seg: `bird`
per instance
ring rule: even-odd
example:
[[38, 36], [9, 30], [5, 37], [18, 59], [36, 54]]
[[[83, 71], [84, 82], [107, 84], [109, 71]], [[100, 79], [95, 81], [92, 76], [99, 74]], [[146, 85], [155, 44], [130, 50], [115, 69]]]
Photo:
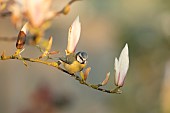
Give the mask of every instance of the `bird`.
[[87, 60], [88, 56], [86, 52], [79, 52], [75, 53], [71, 53], [67, 55], [64, 57], [60, 57], [59, 59], [60, 65], [61, 63], [68, 73], [69, 72], [70, 74], [74, 74], [81, 71], [85, 68], [87, 64]]

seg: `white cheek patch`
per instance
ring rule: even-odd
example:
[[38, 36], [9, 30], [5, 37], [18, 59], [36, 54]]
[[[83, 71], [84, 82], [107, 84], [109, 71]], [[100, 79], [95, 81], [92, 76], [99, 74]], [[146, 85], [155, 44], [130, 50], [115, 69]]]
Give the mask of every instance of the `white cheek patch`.
[[84, 61], [84, 64], [87, 64], [87, 61]]
[[77, 61], [81, 63], [83, 63], [83, 61], [78, 55], [77, 57]]

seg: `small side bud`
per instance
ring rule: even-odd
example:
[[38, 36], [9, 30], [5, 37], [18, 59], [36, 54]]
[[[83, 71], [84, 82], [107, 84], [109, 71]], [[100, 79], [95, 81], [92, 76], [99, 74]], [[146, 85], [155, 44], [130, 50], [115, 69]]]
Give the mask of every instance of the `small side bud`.
[[66, 5], [68, 6], [65, 6], [63, 10], [63, 14], [66, 15], [70, 12], [70, 5]]
[[107, 84], [109, 80], [110, 74], [110, 73], [109, 71], [106, 75], [106, 76], [105, 80], [101, 83], [102, 85], [103, 86]]
[[[45, 49], [45, 51], [41, 50], [43, 53], [39, 58], [40, 59], [44, 57], [49, 55], [50, 53], [49, 52], [51, 49], [52, 44], [53, 40], [52, 35], [49, 39], [48, 44]], [[41, 48], [40, 47], [40, 49], [41, 49]]]
[[5, 55], [5, 52], [3, 50], [1, 57], [1, 59], [4, 59]]
[[28, 67], [28, 64], [23, 60], [24, 65], [27, 67]]
[[49, 53], [50, 55], [54, 55], [59, 53], [59, 51], [50, 51]]
[[49, 39], [48, 44], [46, 48], [46, 51], [50, 51], [51, 49], [53, 40], [52, 35]]

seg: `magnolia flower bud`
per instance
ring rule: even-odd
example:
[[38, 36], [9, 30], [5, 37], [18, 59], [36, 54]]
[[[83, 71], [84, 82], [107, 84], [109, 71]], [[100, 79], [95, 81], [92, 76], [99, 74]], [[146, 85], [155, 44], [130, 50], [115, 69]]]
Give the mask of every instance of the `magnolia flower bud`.
[[81, 25], [79, 21], [79, 16], [78, 16], [73, 23], [69, 29], [68, 38], [67, 51], [68, 55], [69, 53], [73, 53], [74, 52], [80, 37], [81, 27]]
[[80, 75], [82, 79], [82, 80], [86, 81], [86, 80], [88, 76], [90, 71], [91, 71], [91, 67], [89, 67], [85, 70], [84, 74], [82, 71], [80, 71]]
[[38, 58], [40, 59], [50, 54], [49, 51], [51, 50], [53, 39], [51, 35], [48, 42], [48, 44], [45, 49], [45, 50], [41, 56]]
[[106, 77], [101, 84], [103, 86], [107, 84], [109, 80], [110, 74], [110, 73], [109, 71], [106, 75]]
[[27, 19], [29, 22], [31, 26], [31, 27], [35, 28], [39, 28], [42, 27], [43, 24], [47, 21], [55, 16], [55, 12], [51, 10], [51, 6], [52, 0], [13, 0], [14, 3], [10, 5], [9, 9], [12, 13], [12, 20], [14, 24], [19, 25], [21, 24], [19, 23], [21, 23], [23, 19]]
[[32, 26], [36, 28], [41, 26], [45, 21], [53, 17], [55, 13], [54, 12], [50, 10], [51, 6], [52, 0], [25, 0], [25, 4], [23, 5], [25, 5], [26, 13], [28, 15], [26, 15], [30, 22]]
[[91, 70], [91, 67], [89, 67], [85, 70], [84, 75], [84, 80], [86, 81], [87, 78]]
[[18, 49], [22, 49], [24, 45], [26, 40], [27, 30], [28, 29], [27, 26], [28, 23], [26, 23], [22, 28], [19, 33], [18, 36], [16, 44], [16, 48]]
[[53, 39], [52, 36], [50, 36], [47, 47], [46, 46], [46, 51], [50, 51], [52, 46]]
[[126, 44], [122, 51], [120, 55], [119, 60], [116, 58], [115, 59], [115, 85], [121, 87], [123, 86], [126, 74], [128, 70], [129, 66], [129, 60], [128, 49], [128, 45]]

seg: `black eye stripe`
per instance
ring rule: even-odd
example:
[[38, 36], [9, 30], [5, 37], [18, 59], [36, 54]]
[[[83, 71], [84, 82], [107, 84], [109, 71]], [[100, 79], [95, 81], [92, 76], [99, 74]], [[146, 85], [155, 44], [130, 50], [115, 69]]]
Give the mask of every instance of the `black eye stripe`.
[[80, 63], [84, 62], [83, 61], [81, 57], [79, 56], [77, 56], [77, 61]]
[[84, 61], [82, 57], [80, 55], [79, 58], [83, 61]]

